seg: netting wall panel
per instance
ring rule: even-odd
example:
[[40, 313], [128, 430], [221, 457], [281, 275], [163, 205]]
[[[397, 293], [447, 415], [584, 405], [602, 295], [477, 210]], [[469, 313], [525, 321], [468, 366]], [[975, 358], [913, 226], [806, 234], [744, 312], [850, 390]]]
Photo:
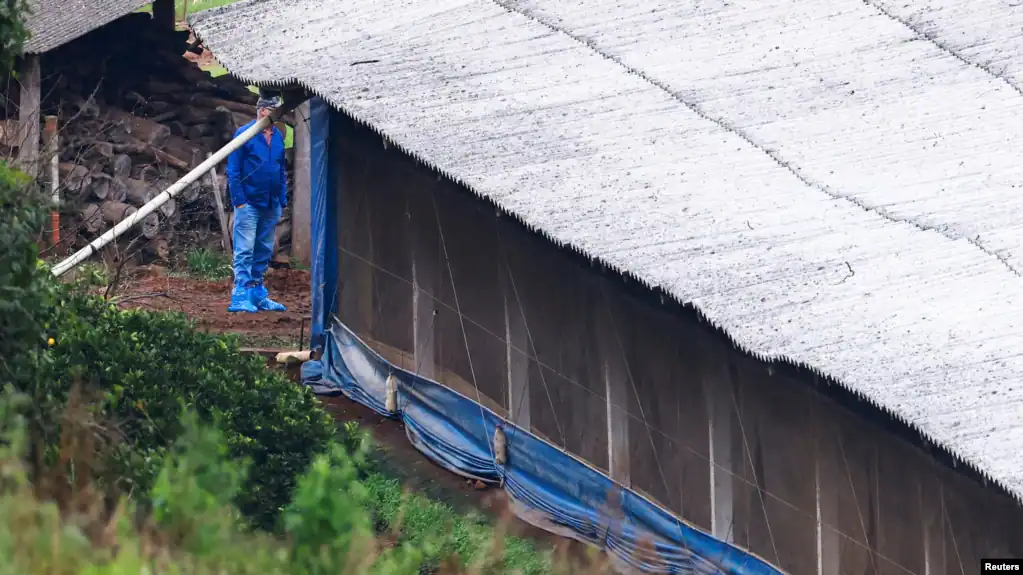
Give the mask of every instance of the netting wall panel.
[[738, 543], [791, 573], [809, 573], [815, 571], [817, 563], [816, 498], [814, 440], [813, 433], [807, 433], [806, 424], [813, 422], [811, 398], [784, 378], [774, 375], [763, 365], [750, 360], [735, 360], [737, 415], [734, 436], [740, 439], [734, 453], [740, 460], [737, 488], [736, 539]]
[[333, 123], [331, 152], [334, 178], [345, 193], [339, 196], [339, 252], [341, 315], [345, 322], [378, 351], [401, 363], [406, 362], [413, 351], [412, 322], [412, 259], [409, 247], [411, 241], [406, 210], [407, 201], [405, 191], [409, 174], [389, 156], [372, 152], [368, 144], [369, 134], [350, 125]]
[[470, 199], [456, 194], [453, 189], [435, 195], [435, 202], [424, 203], [432, 213], [425, 215], [439, 222], [443, 237], [443, 263], [439, 272], [437, 331], [439, 360], [446, 370], [471, 383], [503, 409], [507, 411], [507, 343], [505, 338], [504, 297], [500, 280], [496, 224], [493, 212], [472, 204]]
[[530, 415], [533, 429], [554, 443], [603, 470], [608, 470], [607, 404], [595, 327], [595, 318], [600, 309], [596, 287], [577, 271], [578, 267], [564, 255], [550, 250], [509, 225], [501, 227], [500, 236], [507, 262], [507, 272], [517, 297], [512, 312], [524, 315], [528, 341], [528, 371]]
[[650, 495], [689, 522], [706, 530], [711, 528], [710, 470], [707, 404], [701, 381], [701, 363], [707, 361], [694, 352], [692, 332], [681, 331], [665, 315], [656, 313], [640, 302], [626, 299], [622, 305], [610, 307], [619, 342], [624, 349], [628, 382], [629, 446], [632, 487]]
[[[923, 573], [926, 562], [930, 574], [970, 572], [980, 557], [1023, 554], [1023, 518], [1018, 505], [950, 471], [872, 422], [813, 392], [813, 382], [782, 377], [732, 347], [708, 326], [624, 293], [618, 280], [585, 265], [498, 214], [494, 208], [393, 149], [385, 149], [372, 133], [341, 121], [331, 130], [332, 184], [339, 195], [337, 216], [340, 270], [340, 314], [343, 320], [390, 360], [414, 371], [421, 371], [507, 417], [511, 411], [526, 414], [531, 430], [603, 471], [609, 470], [608, 344], [599, 337], [601, 316], [610, 314], [625, 372], [629, 477], [632, 486], [695, 525], [709, 531], [725, 502], [731, 515], [723, 536], [794, 573]], [[728, 427], [729, 468], [715, 466], [714, 473], [732, 478], [727, 503], [711, 478], [714, 438], [709, 388], [733, 402]]]

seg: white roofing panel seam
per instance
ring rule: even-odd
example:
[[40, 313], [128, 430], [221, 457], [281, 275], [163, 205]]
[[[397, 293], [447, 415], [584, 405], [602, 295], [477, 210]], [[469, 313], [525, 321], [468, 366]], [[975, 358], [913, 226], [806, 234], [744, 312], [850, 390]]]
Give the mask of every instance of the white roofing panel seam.
[[[999, 48], [1009, 43], [1015, 51], [1023, 48], [1019, 31], [1023, 23], [1023, 5], [994, 0], [985, 0], [966, 2], [930, 1], [860, 0], [865, 4], [906, 27], [919, 37], [927, 39], [942, 50], [965, 63], [976, 67], [1004, 82], [1022, 96], [1018, 75], [1020, 68], [1010, 66], [1015, 57], [1004, 54]], [[955, 34], [950, 34], [950, 29], [960, 32], [958, 42]], [[994, 53], [990, 54], [983, 52], [992, 48]], [[929, 7], [919, 11], [920, 4]], [[954, 16], [948, 8], [955, 8]]]
[[[604, 54], [600, 48], [606, 44], [615, 45], [621, 41], [615, 39], [598, 41], [592, 38], [581, 36], [568, 29], [563, 29], [565, 33], [604, 55], [620, 63], [628, 70], [641, 76], [679, 99], [699, 114], [740, 135], [749, 142], [769, 155], [781, 165], [792, 171], [803, 181], [834, 197], [847, 199], [864, 209], [877, 211], [887, 218], [912, 224], [929, 231], [934, 231], [955, 239], [966, 236], [972, 244], [982, 251], [994, 257], [1016, 275], [1020, 275], [1019, 268], [1006, 251], [991, 249], [986, 242], [982, 242], [979, 235], [942, 223], [900, 214], [897, 206], [892, 209], [885, 209], [861, 196], [844, 194], [840, 188], [829, 185], [828, 180], [816, 177], [807, 170], [803, 170], [797, 149], [793, 159], [788, 152], [783, 156], [777, 147], [754, 136], [754, 131], [744, 130], [742, 125], [730, 122], [737, 113], [747, 115], [752, 114], [760, 119], [764, 114], [757, 115], [749, 111], [759, 109], [740, 98], [744, 88], [748, 92], [756, 91], [762, 94], [764, 86], [751, 83], [747, 77], [741, 78], [741, 86], [732, 86], [724, 90], [726, 97], [735, 99], [729, 109], [730, 115], [715, 114], [709, 106], [701, 106], [701, 91], [690, 88], [681, 93], [679, 84], [669, 85], [657, 77], [647, 74], [644, 69], [657, 69], [656, 63], [646, 66], [642, 69], [636, 68], [637, 62], [626, 62], [615, 54]], [[566, 10], [563, 5], [543, 2], [539, 0], [494, 0], [506, 8], [520, 11], [528, 16], [552, 28], [561, 29], [558, 24], [566, 21], [556, 15]], [[704, 62], [707, 67], [719, 68], [714, 64], [720, 64], [721, 45], [706, 44], [707, 54], [689, 54], [689, 60], [684, 60], [687, 72], [700, 62]], [[879, 10], [875, 15], [882, 15], [888, 18], [903, 36], [901, 40], [905, 41], [917, 32], [911, 26]], [[899, 116], [903, 129], [907, 119], [912, 120], [917, 107], [934, 99], [929, 94], [928, 97], [909, 100], [913, 107], [909, 108]], [[880, 149], [889, 155], [899, 152], [899, 143], [889, 141], [885, 147], [871, 146], [874, 154]], [[793, 34], [792, 37], [805, 37], [798, 43], [818, 45], [821, 39], [810, 34]], [[741, 7], [743, 13], [772, 13], [766, 2], [756, 9], [751, 9], [746, 6]], [[779, 122], [772, 125], [759, 119], [755, 122], [758, 131], [768, 132], [775, 129]], [[775, 79], [775, 85], [768, 85], [767, 89], [771, 91], [779, 89], [783, 85], [792, 85], [791, 78]], [[872, 143], [877, 140], [877, 135], [869, 133], [863, 134], [850, 134], [854, 138]], [[1015, 107], [1006, 111], [1006, 116], [1002, 121], [1011, 122], [1021, 110]], [[814, 123], [830, 133], [834, 132], [834, 122], [819, 121]], [[767, 97], [767, 101], [771, 103], [767, 109], [774, 109], [785, 103], [783, 99]], [[833, 139], [833, 146], [844, 152], [848, 150], [848, 141]], [[881, 128], [888, 129], [888, 136], [897, 138], [906, 136], [906, 132], [901, 130], [890, 130], [888, 125]], [[929, 144], [941, 138], [941, 133], [933, 132], [925, 137], [924, 146]], [[975, 65], [964, 60], [944, 47], [939, 48], [957, 60], [971, 67]], [[882, 58], [871, 69], [871, 74], [876, 75], [878, 70], [883, 70], [886, 63]], [[846, 118], [855, 118], [856, 114], [846, 107], [837, 112]], [[928, 53], [923, 59], [931, 69], [939, 63]], [[747, 26], [753, 29], [759, 28], [752, 24], [754, 20], [747, 16], [742, 22], [743, 26]], [[587, 11], [592, 5], [588, 5], [582, 9], [588, 18], [595, 19], [594, 11]], [[814, 11], [818, 9], [817, 5], [802, 3], [804, 10]], [[662, 22], [668, 19], [651, 17], [658, 27], [664, 29]], [[912, 147], [921, 145], [910, 141], [902, 142], [900, 147]], [[612, 17], [617, 39], [622, 29]], [[880, 103], [875, 96], [869, 103], [870, 107], [877, 108]], [[848, 163], [849, 157], [848, 152], [839, 155], [843, 164]], [[847, 51], [849, 47], [839, 42], [823, 42], [841, 47]], [[631, 5], [617, 4], [616, 8], [628, 11]], [[738, 59], [746, 67], [751, 58], [742, 57]], [[771, 71], [783, 70], [783, 66], [771, 64]], [[905, 92], [901, 91], [897, 97], [905, 101]], [[968, 121], [961, 121], [962, 127], [973, 125]], [[727, 37], [718, 30], [715, 38]], [[886, 77], [883, 83], [874, 86], [892, 84]], [[788, 100], [799, 103], [803, 100], [797, 97]], [[590, 31], [591, 27], [584, 23], [581, 28]], [[722, 99], [717, 97], [714, 104], [722, 104]], [[1013, 178], [1014, 187], [1022, 178]], [[852, 14], [858, 19], [863, 19], [863, 14]], [[982, 65], [976, 68], [990, 74]], [[1017, 90], [1011, 83], [1005, 81], [1005, 85]], [[871, 38], [868, 44], [876, 44], [876, 39]], [[643, 13], [656, 13], [658, 12], [644, 9]], [[678, 62], [665, 57], [664, 62]], [[772, 52], [779, 50], [782, 46], [775, 46]], [[841, 86], [847, 86], [851, 82], [842, 82]], [[855, 88], [849, 90], [849, 94], [855, 94]], [[1023, 165], [1017, 171], [1023, 175]], [[868, 2], [860, 0], [867, 6], [873, 6]], [[785, 18], [792, 18], [790, 10]], [[799, 30], [803, 32], [807, 26], [803, 25]], [[742, 46], [749, 46], [751, 42], [744, 42]], [[949, 157], [956, 157], [953, 152], [949, 152]], [[1011, 152], [1005, 149], [1007, 159]], [[788, 4], [791, 0], [783, 0], [783, 4]], [[743, 37], [748, 39], [751, 35], [747, 33]], [[682, 24], [689, 24], [685, 20], [681, 20]], [[685, 31], [690, 32], [689, 28], [685, 26]], [[791, 68], [799, 69], [798, 64]], [[606, 15], [603, 11], [595, 13]], [[655, 50], [660, 46], [655, 46], [651, 48]], [[679, 22], [680, 18], [671, 21]], [[819, 105], [813, 109], [820, 109]], [[924, 112], [924, 119], [928, 114]], [[608, 21], [605, 17], [602, 22]]]

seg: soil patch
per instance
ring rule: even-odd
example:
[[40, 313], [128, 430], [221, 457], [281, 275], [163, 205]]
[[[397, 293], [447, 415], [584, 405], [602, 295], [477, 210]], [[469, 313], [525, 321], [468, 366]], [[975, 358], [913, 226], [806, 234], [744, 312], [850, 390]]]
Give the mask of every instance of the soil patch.
[[234, 333], [244, 336], [247, 345], [263, 347], [300, 347], [300, 342], [308, 337], [309, 321], [311, 312], [309, 271], [277, 268], [268, 270], [265, 281], [272, 298], [286, 305], [289, 311], [277, 313], [262, 312], [253, 314], [227, 312], [232, 280], [206, 281], [166, 273], [160, 267], [139, 268], [118, 292], [122, 307], [183, 312], [195, 320], [200, 327], [213, 331]]

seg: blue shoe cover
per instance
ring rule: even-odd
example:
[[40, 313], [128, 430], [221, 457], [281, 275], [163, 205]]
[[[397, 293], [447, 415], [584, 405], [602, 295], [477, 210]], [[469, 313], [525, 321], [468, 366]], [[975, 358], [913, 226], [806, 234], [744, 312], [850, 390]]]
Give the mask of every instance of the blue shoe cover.
[[238, 286], [233, 289], [231, 296], [231, 302], [228, 308], [227, 312], [239, 312], [254, 313], [258, 311], [257, 307], [251, 302], [250, 288]]
[[285, 306], [269, 298], [267, 289], [261, 283], [251, 288], [251, 304], [259, 310], [266, 311], [273, 311], [280, 312], [288, 310]]

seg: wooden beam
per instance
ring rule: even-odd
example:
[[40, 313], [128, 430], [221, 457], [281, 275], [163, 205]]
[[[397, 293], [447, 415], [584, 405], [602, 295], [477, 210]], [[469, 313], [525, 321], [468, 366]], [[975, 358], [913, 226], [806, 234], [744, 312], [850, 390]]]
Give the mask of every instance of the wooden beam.
[[19, 116], [18, 152], [17, 159], [19, 168], [34, 178], [39, 175], [40, 140], [41, 76], [39, 55], [31, 54], [24, 57], [19, 75], [20, 87]]
[[733, 435], [737, 415], [735, 408], [735, 386], [730, 365], [723, 363], [708, 371], [703, 375], [703, 385], [708, 404], [712, 530], [712, 535], [722, 541], [735, 542], [735, 495], [734, 491], [735, 474], [739, 468]]
[[306, 266], [311, 264], [311, 148], [309, 124], [310, 106], [308, 100], [296, 109], [296, 120], [294, 128], [294, 194], [291, 205], [292, 212], [291, 217], [291, 257]]
[[611, 305], [614, 297], [606, 290], [601, 290], [600, 297], [596, 299], [598, 308], [595, 312], [597, 318], [597, 333], [602, 362], [602, 373], [605, 387], [607, 411], [608, 452], [610, 477], [624, 487], [631, 487], [631, 469], [629, 443], [630, 428], [628, 411], [631, 383], [623, 346]]
[[[230, 226], [222, 195], [223, 191], [220, 185], [219, 178], [215, 167], [210, 173], [212, 181], [211, 192], [214, 196], [215, 204], [217, 208], [217, 214], [222, 234], [221, 244], [227, 254], [233, 254], [232, 238], [233, 228]], [[208, 158], [213, 154], [208, 154]]]
[[828, 419], [820, 403], [814, 413], [814, 424], [816, 441], [815, 454], [817, 539], [818, 575], [840, 575], [840, 558], [841, 536], [839, 532], [839, 493], [843, 484], [836, 452], [838, 448], [834, 439], [838, 437], [838, 430]]
[[948, 562], [947, 553], [956, 553], [955, 549], [950, 550], [946, 548], [946, 530], [944, 493], [939, 474], [924, 475], [920, 478], [919, 497], [922, 516], [924, 565], [924, 572], [920, 575], [945, 575], [947, 571], [946, 566]]
[[52, 201], [51, 214], [50, 247], [57, 250], [60, 243], [60, 219], [59, 154], [58, 118], [54, 116], [46, 116], [44, 124], [44, 152], [40, 166], [40, 179], [46, 183], [50, 191]]
[[435, 302], [431, 294], [436, 293], [436, 270], [423, 258], [417, 258], [413, 263], [413, 327], [414, 349], [414, 372], [423, 378], [432, 379], [436, 378], [435, 367], [436, 358], [435, 351]]

